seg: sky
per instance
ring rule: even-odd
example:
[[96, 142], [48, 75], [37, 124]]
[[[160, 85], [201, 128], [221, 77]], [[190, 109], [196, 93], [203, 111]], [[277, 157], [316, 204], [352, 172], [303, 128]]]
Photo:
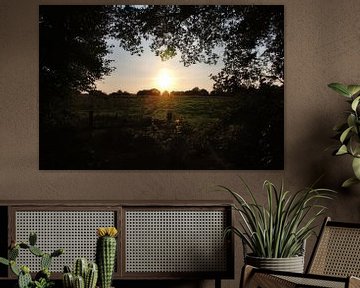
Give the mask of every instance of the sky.
[[179, 62], [180, 56], [178, 55], [168, 61], [163, 61], [151, 51], [145, 41], [143, 44], [145, 50], [140, 57], [136, 55], [132, 55], [128, 52], [119, 47], [118, 41], [114, 40], [108, 40], [108, 44], [113, 44], [112, 53], [106, 57], [114, 61], [110, 65], [116, 68], [111, 74], [96, 82], [96, 89], [104, 92], [108, 94], [120, 90], [135, 93], [140, 90], [147, 89], [156, 88], [162, 91], [166, 90], [171, 91], [181, 91], [190, 90], [195, 87], [204, 88], [211, 92], [214, 81], [209, 78], [209, 74], [217, 74], [223, 66], [221, 59], [216, 65], [211, 65], [200, 63], [186, 67]]

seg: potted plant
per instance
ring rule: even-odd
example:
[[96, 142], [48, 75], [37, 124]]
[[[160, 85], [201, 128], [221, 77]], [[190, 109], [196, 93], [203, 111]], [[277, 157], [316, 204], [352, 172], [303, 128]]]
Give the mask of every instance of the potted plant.
[[[0, 263], [5, 265], [10, 266], [11, 271], [18, 277], [18, 281], [17, 288], [49, 288], [54, 286], [54, 282], [50, 280], [51, 273], [49, 269], [53, 258], [62, 255], [64, 251], [63, 249], [58, 249], [50, 253], [46, 253], [41, 250], [36, 244], [37, 240], [37, 235], [34, 233], [30, 233], [29, 239], [29, 243], [21, 242], [17, 243], [15, 242], [11, 243], [8, 253], [8, 259], [0, 257]], [[21, 249], [28, 250], [32, 254], [40, 258], [40, 266], [41, 270], [36, 274], [33, 280], [30, 272], [30, 268], [25, 265], [19, 265], [16, 261]]]
[[231, 232], [240, 237], [246, 250], [250, 250], [250, 253], [244, 255], [245, 263], [256, 267], [274, 270], [297, 272], [303, 273], [304, 263], [304, 248], [305, 242], [314, 231], [316, 219], [325, 212], [326, 207], [317, 203], [320, 199], [331, 199], [331, 196], [334, 191], [327, 189], [323, 189], [305, 188], [295, 193], [291, 193], [285, 190], [283, 185], [278, 189], [274, 184], [267, 180], [263, 183], [267, 194], [267, 202], [265, 206], [260, 204], [256, 199], [253, 193], [246, 183], [242, 179], [247, 193], [252, 201], [247, 201], [238, 193], [224, 186], [219, 186], [231, 194], [234, 198], [236, 202], [233, 206], [240, 216], [239, 227], [232, 226], [225, 230], [226, 233]]
[[336, 138], [340, 139], [339, 140], [339, 146], [334, 153], [336, 155], [350, 155], [352, 158], [352, 166], [354, 174], [354, 177], [352, 177], [343, 182], [342, 186], [345, 187], [360, 183], [360, 109], [359, 105], [360, 97], [360, 85], [346, 85], [339, 83], [332, 83], [328, 85], [328, 86], [339, 94], [347, 98], [347, 102], [350, 104], [351, 108], [348, 112], [347, 121], [333, 128], [338, 133]]

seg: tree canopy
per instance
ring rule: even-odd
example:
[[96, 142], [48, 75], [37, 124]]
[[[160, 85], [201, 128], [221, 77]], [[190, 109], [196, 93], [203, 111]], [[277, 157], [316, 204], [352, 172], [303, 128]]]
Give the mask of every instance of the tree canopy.
[[83, 91], [94, 89], [94, 82], [101, 77], [111, 72], [110, 61], [104, 58], [111, 51], [107, 45], [106, 40], [111, 22], [110, 14], [111, 8], [107, 6], [91, 6], [45, 5], [40, 7], [39, 30], [40, 28], [40, 79], [41, 87], [53, 87], [51, 89]]
[[215, 65], [221, 58], [224, 63], [224, 67], [219, 74], [211, 76], [215, 83], [213, 88], [231, 92], [238, 87], [258, 85], [262, 82], [282, 84], [284, 76], [283, 70], [284, 62], [284, 39], [283, 6], [273, 5], [149, 5], [90, 6], [41, 5], [39, 22], [40, 32], [40, 85], [42, 89], [86, 91], [94, 88], [95, 81], [111, 72], [110, 61], [105, 57], [110, 51], [105, 39], [112, 37], [120, 40], [120, 46], [131, 53], [140, 55], [144, 51], [143, 40], [147, 40], [152, 51], [163, 60], [169, 59], [180, 53], [181, 62], [186, 66], [201, 62]]
[[110, 61], [104, 57], [110, 52], [106, 40], [111, 22], [110, 7], [104, 6], [83, 6], [53, 5], [41, 5], [39, 9], [40, 52], [39, 67], [40, 97], [40, 124], [43, 126], [54, 126], [61, 125], [70, 117], [69, 105], [69, 96], [75, 92], [88, 91], [95, 89], [95, 81], [111, 72]]
[[282, 84], [284, 76], [283, 68], [284, 64], [284, 35], [283, 6], [271, 5], [238, 5], [234, 6], [224, 5], [147, 5], [135, 6], [123, 5], [114, 7], [114, 23], [112, 27], [112, 36], [120, 40], [120, 46], [134, 54], [141, 55], [144, 49], [142, 45], [142, 40], [148, 40], [152, 51], [164, 60], [171, 58], [180, 53], [181, 61], [186, 66], [200, 62], [211, 64], [216, 64], [221, 57], [225, 66], [218, 75], [210, 75], [215, 82], [214, 88], [228, 92], [232, 92], [242, 86], [256, 86], [264, 82]]

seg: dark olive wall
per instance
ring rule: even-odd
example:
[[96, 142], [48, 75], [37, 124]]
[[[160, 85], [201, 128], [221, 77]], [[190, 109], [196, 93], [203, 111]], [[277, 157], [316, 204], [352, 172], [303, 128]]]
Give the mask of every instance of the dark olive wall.
[[[256, 191], [256, 195], [264, 202], [265, 196], [261, 188], [264, 179], [272, 180], [278, 185], [283, 177], [287, 187], [294, 190], [309, 184], [324, 173], [320, 185], [340, 191], [336, 201], [331, 202], [328, 214], [338, 220], [360, 222], [360, 186], [345, 191], [339, 188], [342, 181], [351, 174], [351, 165], [347, 157], [335, 158], [325, 149], [333, 143], [331, 139], [333, 126], [343, 119], [345, 106], [345, 100], [328, 89], [327, 84], [331, 82], [360, 83], [360, 22], [357, 20], [360, 14], [360, 2], [356, 0], [328, 0], [228, 1], [221, 4], [284, 4], [285, 10], [285, 170], [279, 171], [38, 171], [39, 146], [38, 123], [38, 4], [110, 4], [116, 1], [84, 0], [70, 1], [0, 0], [0, 200], [50, 199], [81, 200], [95, 199], [142, 200], [189, 200], [230, 199], [226, 194], [215, 191], [210, 185], [221, 184], [235, 188], [239, 186], [238, 174], [242, 176]], [[225, 287], [238, 287], [239, 272], [237, 280], [225, 282]], [[238, 259], [236, 269], [239, 270], [241, 265], [241, 254], [237, 250], [236, 255]], [[197, 2], [203, 4], [219, 4], [219, 1]], [[144, 1], [131, 1], [135, 3], [144, 4]], [[184, 3], [195, 3], [195, 1], [180, 1]], [[212, 283], [206, 283], [202, 285], [211, 287]]]

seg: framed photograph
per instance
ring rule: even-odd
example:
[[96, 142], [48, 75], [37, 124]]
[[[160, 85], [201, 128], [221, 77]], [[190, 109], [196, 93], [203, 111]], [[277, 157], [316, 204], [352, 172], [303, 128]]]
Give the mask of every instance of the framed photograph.
[[55, 170], [103, 170], [224, 170], [283, 169], [284, 155], [284, 7], [280, 5], [39, 5], [39, 12], [39, 83], [39, 121], [40, 125], [39, 168]]

